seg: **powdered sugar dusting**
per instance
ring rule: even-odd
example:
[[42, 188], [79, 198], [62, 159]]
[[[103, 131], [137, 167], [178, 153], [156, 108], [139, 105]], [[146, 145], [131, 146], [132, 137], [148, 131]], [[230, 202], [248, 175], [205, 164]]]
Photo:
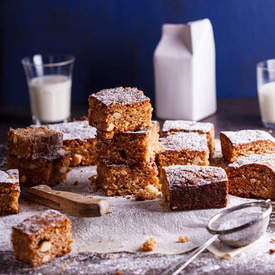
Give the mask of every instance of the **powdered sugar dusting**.
[[241, 157], [238, 160], [231, 164], [229, 164], [229, 167], [233, 167], [237, 168], [246, 165], [253, 164], [257, 164], [266, 165], [270, 167], [274, 170], [275, 170], [275, 154], [252, 154], [252, 155]]
[[275, 140], [268, 132], [260, 130], [243, 130], [239, 131], [221, 131], [221, 133], [227, 137], [233, 145], [235, 145], [248, 144], [252, 142], [263, 141], [269, 141], [274, 142], [274, 147], [275, 145]]
[[90, 97], [94, 97], [105, 105], [109, 107], [116, 104], [123, 105], [127, 105], [132, 104], [137, 102], [150, 101], [150, 99], [144, 95], [143, 91], [138, 90], [137, 88], [133, 88], [127, 87], [126, 88], [122, 87], [116, 87], [118, 88], [106, 89], [102, 90], [97, 93], [90, 95]]
[[164, 171], [165, 170], [168, 180], [171, 185], [201, 185], [210, 184], [216, 182], [227, 181], [227, 176], [225, 170], [221, 168], [217, 167], [202, 166], [190, 165], [171, 165], [173, 166], [163, 167]]
[[0, 182], [3, 183], [18, 183], [18, 178], [19, 178], [18, 174], [18, 170], [16, 169], [11, 169], [5, 172], [6, 171], [0, 171]]
[[47, 210], [38, 215], [34, 215], [26, 219], [22, 222], [17, 225], [18, 226], [14, 226], [14, 228], [21, 231], [25, 234], [30, 235], [44, 232], [47, 228], [51, 227], [55, 227], [63, 221], [68, 220], [66, 216], [55, 210]]
[[163, 129], [162, 130], [163, 132], [174, 131], [195, 131], [203, 133], [206, 133], [211, 131], [213, 127], [213, 125], [212, 123], [202, 122], [191, 121], [177, 120], [166, 120], [163, 125]]
[[166, 137], [160, 138], [160, 143], [162, 147], [162, 151], [177, 150], [175, 151], [186, 149], [186, 150], [203, 151], [208, 151], [207, 140], [207, 138], [205, 134], [194, 133], [192, 132], [188, 133], [182, 132], [178, 132], [170, 135]]
[[54, 124], [49, 125], [50, 128], [63, 134], [63, 139], [64, 141], [77, 139], [82, 140], [94, 139], [96, 136], [97, 131], [96, 128], [89, 125], [88, 121], [84, 120], [85, 121], [78, 121], [70, 122], [66, 123]]

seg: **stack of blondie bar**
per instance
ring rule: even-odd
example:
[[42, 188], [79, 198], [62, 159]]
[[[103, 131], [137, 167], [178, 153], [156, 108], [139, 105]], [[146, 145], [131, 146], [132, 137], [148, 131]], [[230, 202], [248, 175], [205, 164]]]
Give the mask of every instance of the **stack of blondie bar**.
[[215, 142], [214, 125], [211, 123], [203, 123], [190, 121], [176, 120], [174, 121], [168, 120], [164, 122], [162, 133], [162, 137], [160, 141], [163, 149], [157, 155], [157, 160], [160, 172], [160, 180], [163, 196], [171, 210], [185, 210], [226, 207], [227, 203], [228, 185], [226, 172], [222, 168], [209, 166], [209, 159], [213, 154], [215, 150]]
[[108, 196], [123, 195], [135, 195], [142, 199], [150, 199], [156, 197], [160, 188], [158, 178], [158, 170], [155, 161], [155, 155], [160, 150], [159, 139], [159, 123], [151, 120], [152, 114], [152, 109], [149, 98], [145, 96], [143, 92], [135, 88], [129, 88], [117, 87], [119, 88], [101, 90], [100, 92], [90, 95], [89, 100], [89, 124], [97, 128], [97, 142], [96, 146], [97, 150], [97, 182], [104, 190]]
[[63, 141], [63, 134], [52, 130], [47, 127], [39, 127], [31, 126], [26, 128], [10, 129], [8, 139], [7, 169], [18, 169], [19, 173], [20, 185], [29, 186], [41, 184], [50, 185], [54, 185], [66, 179], [66, 176], [69, 170], [70, 158], [70, 154], [66, 151], [62, 149]]

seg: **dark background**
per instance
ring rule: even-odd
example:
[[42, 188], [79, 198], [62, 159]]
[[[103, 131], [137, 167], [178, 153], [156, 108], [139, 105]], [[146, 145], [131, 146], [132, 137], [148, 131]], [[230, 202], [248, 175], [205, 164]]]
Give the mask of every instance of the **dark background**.
[[256, 75], [255, 66], [259, 60], [275, 57], [275, 0], [269, 0], [54, 0], [0, 0], [0, 106], [11, 105], [28, 104], [28, 93], [23, 69], [20, 61], [24, 56], [36, 53], [60, 53], [71, 54], [76, 57], [76, 61], [73, 79], [73, 103], [86, 103], [89, 94], [103, 88], [123, 85], [136, 86], [144, 90], [146, 94], [154, 98], [154, 88], [152, 56], [161, 34], [161, 24], [166, 23], [184, 23], [188, 21], [208, 17], [213, 25], [216, 44], [217, 72], [217, 97], [256, 97]]

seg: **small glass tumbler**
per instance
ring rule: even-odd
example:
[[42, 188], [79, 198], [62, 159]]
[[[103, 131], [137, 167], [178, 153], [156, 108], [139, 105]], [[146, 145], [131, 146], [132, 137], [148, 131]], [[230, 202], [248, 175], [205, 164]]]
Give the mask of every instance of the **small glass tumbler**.
[[257, 63], [257, 86], [259, 102], [261, 117], [264, 126], [268, 128], [275, 129], [275, 59], [271, 59]]
[[33, 123], [37, 125], [54, 123], [65, 122], [70, 119], [71, 103], [72, 72], [75, 58], [72, 56], [65, 56], [43, 55], [37, 54], [30, 57], [26, 57], [22, 59], [22, 62], [26, 76], [28, 85]]

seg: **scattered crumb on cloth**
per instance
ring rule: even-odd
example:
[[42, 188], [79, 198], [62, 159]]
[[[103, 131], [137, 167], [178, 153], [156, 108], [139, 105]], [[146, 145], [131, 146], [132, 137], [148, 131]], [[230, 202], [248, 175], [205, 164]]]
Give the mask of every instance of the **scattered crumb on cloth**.
[[149, 239], [144, 242], [141, 246], [141, 251], [148, 252], [153, 251], [155, 248], [156, 244], [156, 240], [152, 237], [149, 238]]
[[191, 241], [190, 237], [186, 236], [179, 236], [178, 241], [179, 243], [183, 243]]

